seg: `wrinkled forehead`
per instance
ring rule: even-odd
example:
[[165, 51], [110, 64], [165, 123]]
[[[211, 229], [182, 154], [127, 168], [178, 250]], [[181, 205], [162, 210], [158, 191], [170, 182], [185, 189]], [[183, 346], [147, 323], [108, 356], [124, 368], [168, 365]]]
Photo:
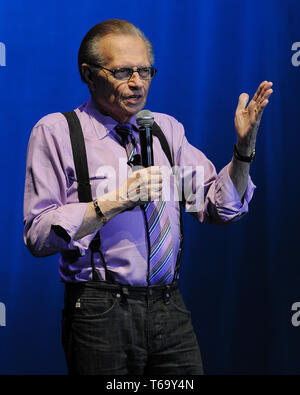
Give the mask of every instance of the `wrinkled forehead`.
[[139, 36], [135, 34], [119, 34], [111, 33], [99, 39], [97, 46], [103, 64], [109, 64], [119, 62], [122, 64], [128, 62], [128, 64], [142, 63], [149, 62], [148, 51], [145, 43], [143, 39]]

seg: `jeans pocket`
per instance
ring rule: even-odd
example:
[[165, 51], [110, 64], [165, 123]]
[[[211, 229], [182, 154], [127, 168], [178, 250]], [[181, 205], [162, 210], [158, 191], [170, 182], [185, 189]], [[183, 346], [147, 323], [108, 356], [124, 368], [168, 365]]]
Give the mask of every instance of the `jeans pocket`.
[[120, 329], [118, 323], [119, 307], [118, 297], [114, 295], [110, 294], [94, 298], [83, 296], [78, 299], [77, 300], [73, 309], [72, 324], [72, 347], [76, 354], [77, 355], [82, 355], [79, 353], [86, 352], [93, 353], [97, 350], [104, 350], [110, 347], [110, 344], [117, 345]]
[[116, 296], [112, 294], [109, 294], [102, 297], [93, 298], [83, 297], [78, 299], [75, 304], [74, 314], [83, 318], [85, 317], [90, 319], [103, 317], [109, 315], [113, 311], [116, 306], [118, 301]]
[[170, 304], [177, 310], [185, 314], [189, 315], [191, 314], [189, 310], [186, 307], [182, 297], [181, 294], [177, 293], [173, 294], [172, 294], [170, 298]]

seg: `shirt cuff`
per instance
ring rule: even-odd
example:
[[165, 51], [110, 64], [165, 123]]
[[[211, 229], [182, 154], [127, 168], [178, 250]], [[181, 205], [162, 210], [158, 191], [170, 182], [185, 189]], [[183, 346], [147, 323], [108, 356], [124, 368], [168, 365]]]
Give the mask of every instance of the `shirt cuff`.
[[53, 231], [60, 237], [62, 237], [68, 244], [68, 249], [79, 249], [80, 255], [84, 256], [88, 249], [90, 244], [97, 232], [96, 231], [76, 241], [73, 239], [77, 232], [80, 228], [83, 222], [86, 210], [89, 203], [72, 203], [74, 204], [69, 204], [59, 207], [56, 211], [54, 220], [52, 226]]
[[248, 205], [252, 198], [254, 191], [256, 187], [252, 181], [250, 175], [248, 177], [248, 182], [246, 190], [242, 202], [229, 174], [229, 164], [225, 166], [217, 176], [216, 181], [215, 187], [216, 199], [216, 207], [219, 215], [225, 222], [238, 220], [241, 216], [245, 215], [248, 211]]

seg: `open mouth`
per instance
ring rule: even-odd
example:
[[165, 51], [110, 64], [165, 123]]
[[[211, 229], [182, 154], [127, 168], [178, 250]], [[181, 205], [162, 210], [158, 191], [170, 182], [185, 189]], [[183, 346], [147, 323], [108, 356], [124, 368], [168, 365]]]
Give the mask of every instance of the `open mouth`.
[[138, 102], [142, 101], [143, 97], [142, 95], [131, 95], [127, 97], [126, 96], [126, 101], [133, 104], [140, 103]]

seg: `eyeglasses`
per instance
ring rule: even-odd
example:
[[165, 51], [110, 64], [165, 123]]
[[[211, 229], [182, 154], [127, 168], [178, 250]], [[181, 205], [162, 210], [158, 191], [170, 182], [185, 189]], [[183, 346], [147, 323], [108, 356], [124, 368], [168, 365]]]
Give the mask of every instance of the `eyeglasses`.
[[111, 70], [104, 67], [98, 64], [89, 63], [91, 64], [89, 65], [109, 71], [113, 76], [116, 80], [130, 80], [134, 72], [138, 72], [140, 78], [144, 80], [148, 80], [154, 77], [157, 71], [154, 67], [139, 67], [135, 70], [132, 68], [122, 67], [124, 68], [119, 68]]

